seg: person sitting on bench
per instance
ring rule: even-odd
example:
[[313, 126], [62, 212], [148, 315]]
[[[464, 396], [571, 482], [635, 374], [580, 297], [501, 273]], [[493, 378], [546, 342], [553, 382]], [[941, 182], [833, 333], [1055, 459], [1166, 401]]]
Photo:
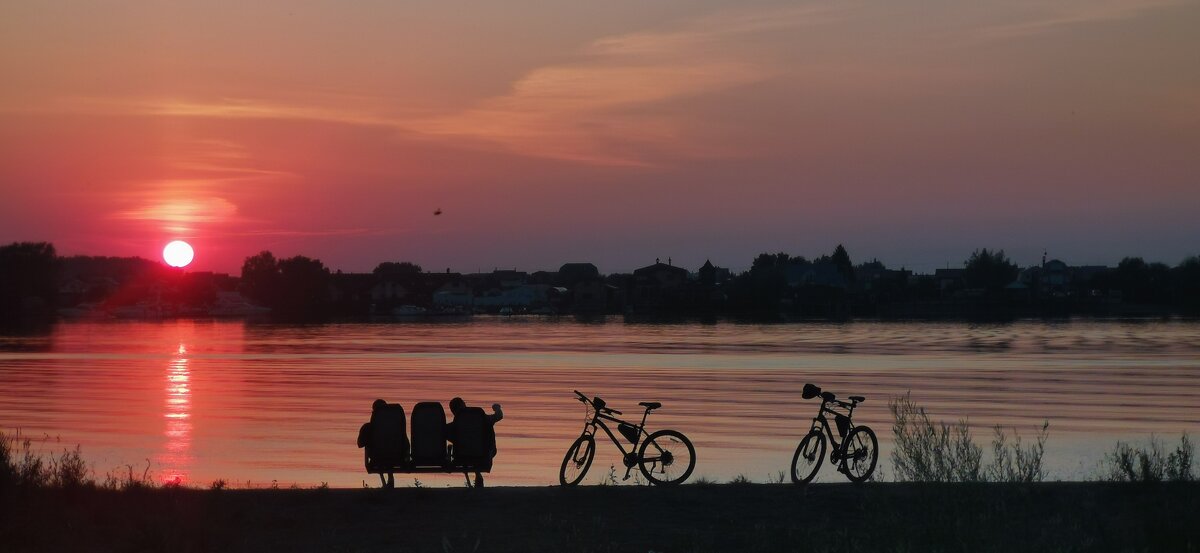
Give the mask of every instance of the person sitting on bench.
[[376, 467], [383, 488], [394, 488], [394, 473], [390, 469], [402, 461], [407, 454], [408, 444], [404, 431], [404, 416], [402, 406], [388, 404], [382, 399], [378, 399], [373, 402], [371, 420], [360, 427], [357, 442], [358, 447], [365, 448], [368, 468]]
[[[503, 419], [503, 412], [500, 404], [493, 403], [493, 414], [483, 414], [485, 427], [484, 444], [484, 449], [486, 453], [486, 463], [490, 468], [491, 460], [497, 453], [494, 428], [494, 424]], [[464, 400], [460, 397], [454, 397], [449, 404], [450, 410], [455, 419], [446, 425], [446, 437], [453, 444], [458, 445], [458, 430], [456, 425], [460, 415], [468, 408]], [[475, 487], [483, 487], [483, 479], [480, 470], [475, 470]]]

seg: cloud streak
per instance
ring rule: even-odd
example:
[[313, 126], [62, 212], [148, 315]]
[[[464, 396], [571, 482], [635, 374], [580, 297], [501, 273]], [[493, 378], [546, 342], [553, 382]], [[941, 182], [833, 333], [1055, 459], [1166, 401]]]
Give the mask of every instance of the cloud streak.
[[[530, 157], [607, 166], [648, 167], [701, 158], [736, 158], [748, 155], [739, 145], [705, 130], [712, 122], [670, 107], [677, 103], [775, 79], [794, 71], [771, 52], [778, 45], [755, 49], [747, 45], [764, 38], [781, 40], [803, 28], [841, 22], [864, 8], [859, 3], [849, 4], [726, 10], [658, 28], [601, 37], [588, 42], [564, 62], [529, 69], [514, 80], [506, 94], [481, 99], [457, 112], [420, 114], [389, 109], [377, 96], [358, 102], [351, 97], [314, 95], [300, 98], [311, 103], [291, 103], [287, 100], [223, 97], [212, 100], [169, 98], [73, 98], [51, 109], [58, 111], [156, 117], [309, 121], [388, 128], [408, 138], [432, 140], [467, 149], [499, 151]], [[204, 170], [218, 168], [227, 159], [210, 166], [194, 160], [190, 168]]]
[[1147, 12], [1184, 4], [1183, 0], [1085, 0], [1069, 2], [1034, 2], [1028, 6], [1034, 13], [1023, 21], [986, 27], [981, 32], [984, 37], [997, 39], [1018, 37], [1054, 31], [1058, 29], [1080, 25], [1126, 20], [1142, 16]]
[[731, 151], [700, 144], [686, 132], [691, 121], [665, 114], [647, 115], [643, 108], [765, 81], [781, 73], [768, 59], [755, 59], [740, 48], [738, 43], [754, 35], [792, 30], [801, 26], [828, 23], [840, 15], [842, 9], [805, 7], [750, 13], [723, 13], [693, 20], [676, 29], [638, 32], [601, 38], [590, 43], [574, 61], [533, 69], [516, 81], [506, 95], [487, 99], [460, 113], [417, 122], [412, 127], [425, 134], [478, 140], [522, 155], [608, 165], [653, 165], [656, 157], [696, 157]]
[[165, 230], [176, 232], [187, 232], [193, 229], [196, 225], [225, 223], [231, 221], [236, 217], [238, 210], [237, 206], [226, 198], [211, 196], [168, 199], [156, 201], [126, 210], [118, 211], [114, 216], [119, 219], [160, 223]]

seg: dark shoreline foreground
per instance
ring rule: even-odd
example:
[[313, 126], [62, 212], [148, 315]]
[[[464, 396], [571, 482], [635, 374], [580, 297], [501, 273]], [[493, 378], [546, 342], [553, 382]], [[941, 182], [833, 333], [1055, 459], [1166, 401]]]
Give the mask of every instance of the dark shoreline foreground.
[[394, 552], [599, 551], [678, 552], [789, 551], [1200, 551], [1200, 484], [1049, 483], [1035, 484], [884, 484], [816, 484], [805, 489], [786, 485], [689, 485], [673, 488], [620, 487], [448, 489], [444, 488], [276, 490], [135, 489], [115, 492], [95, 489], [11, 491], [1, 498], [0, 551], [390, 551]]

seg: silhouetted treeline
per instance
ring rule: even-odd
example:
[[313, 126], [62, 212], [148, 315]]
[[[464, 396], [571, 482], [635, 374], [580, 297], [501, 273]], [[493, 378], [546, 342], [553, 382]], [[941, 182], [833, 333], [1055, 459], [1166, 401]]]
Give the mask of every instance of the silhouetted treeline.
[[1200, 257], [1190, 257], [1174, 267], [1130, 256], [1114, 267], [1072, 266], [1058, 260], [1044, 260], [1037, 266], [1020, 268], [1002, 250], [980, 249], [971, 253], [958, 268], [937, 269], [932, 274], [917, 274], [905, 268], [890, 268], [875, 260], [855, 265], [843, 245], [813, 258], [783, 252], [758, 254], [747, 271], [736, 273], [708, 262], [693, 271], [659, 259], [630, 273], [603, 274], [591, 263], [565, 263], [555, 271], [526, 272], [508, 268], [478, 273], [428, 272], [412, 262], [386, 260], [369, 273], [332, 272], [320, 260], [302, 256], [278, 259], [268, 250], [246, 258], [239, 276], [183, 271], [141, 258], [58, 256], [49, 243], [15, 243], [0, 248], [0, 321], [52, 320], [56, 315], [79, 317], [265, 316], [285, 320], [379, 317], [424, 318], [491, 313], [515, 313], [596, 315], [619, 314], [648, 319], [725, 316], [758, 320], [963, 317], [1200, 315]]
[[233, 277], [206, 272], [186, 272], [141, 258], [75, 256], [58, 257], [53, 245], [46, 243], [14, 243], [0, 248], [0, 323], [33, 323], [52, 319], [60, 315], [94, 315], [136, 317], [165, 317], [185, 315], [205, 315], [220, 293], [233, 291], [238, 284]]
[[0, 317], [6, 320], [33, 319], [51, 318], [57, 305], [60, 265], [54, 246], [48, 243], [21, 242], [0, 247]]
[[331, 311], [330, 271], [317, 259], [300, 256], [277, 260], [270, 251], [265, 251], [246, 259], [241, 276], [243, 293], [252, 300], [272, 309], [276, 315], [287, 318], [310, 319], [328, 317]]

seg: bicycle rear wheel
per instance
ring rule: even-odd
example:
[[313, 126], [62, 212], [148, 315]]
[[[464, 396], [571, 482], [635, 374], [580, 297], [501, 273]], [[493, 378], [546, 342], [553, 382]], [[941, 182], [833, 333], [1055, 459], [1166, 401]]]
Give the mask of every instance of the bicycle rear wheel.
[[826, 446], [825, 436], [818, 431], [813, 430], [801, 440], [793, 457], [791, 469], [791, 479], [794, 484], [807, 484], [814, 478], [820, 467], [825, 456]]
[[845, 440], [843, 447], [842, 465], [847, 478], [853, 482], [861, 482], [867, 480], [873, 472], [876, 466], [878, 458], [878, 446], [875, 434], [868, 426], [858, 426], [852, 430]]
[[576, 439], [565, 455], [560, 470], [560, 484], [564, 486], [575, 486], [584, 478], [592, 463], [595, 453], [593, 436], [589, 434], [584, 434]]
[[639, 449], [638, 460], [640, 470], [651, 483], [659, 485], [673, 485], [681, 483], [689, 477], [695, 467], [696, 457], [694, 446], [682, 433], [672, 430], [660, 430], [648, 436]]

